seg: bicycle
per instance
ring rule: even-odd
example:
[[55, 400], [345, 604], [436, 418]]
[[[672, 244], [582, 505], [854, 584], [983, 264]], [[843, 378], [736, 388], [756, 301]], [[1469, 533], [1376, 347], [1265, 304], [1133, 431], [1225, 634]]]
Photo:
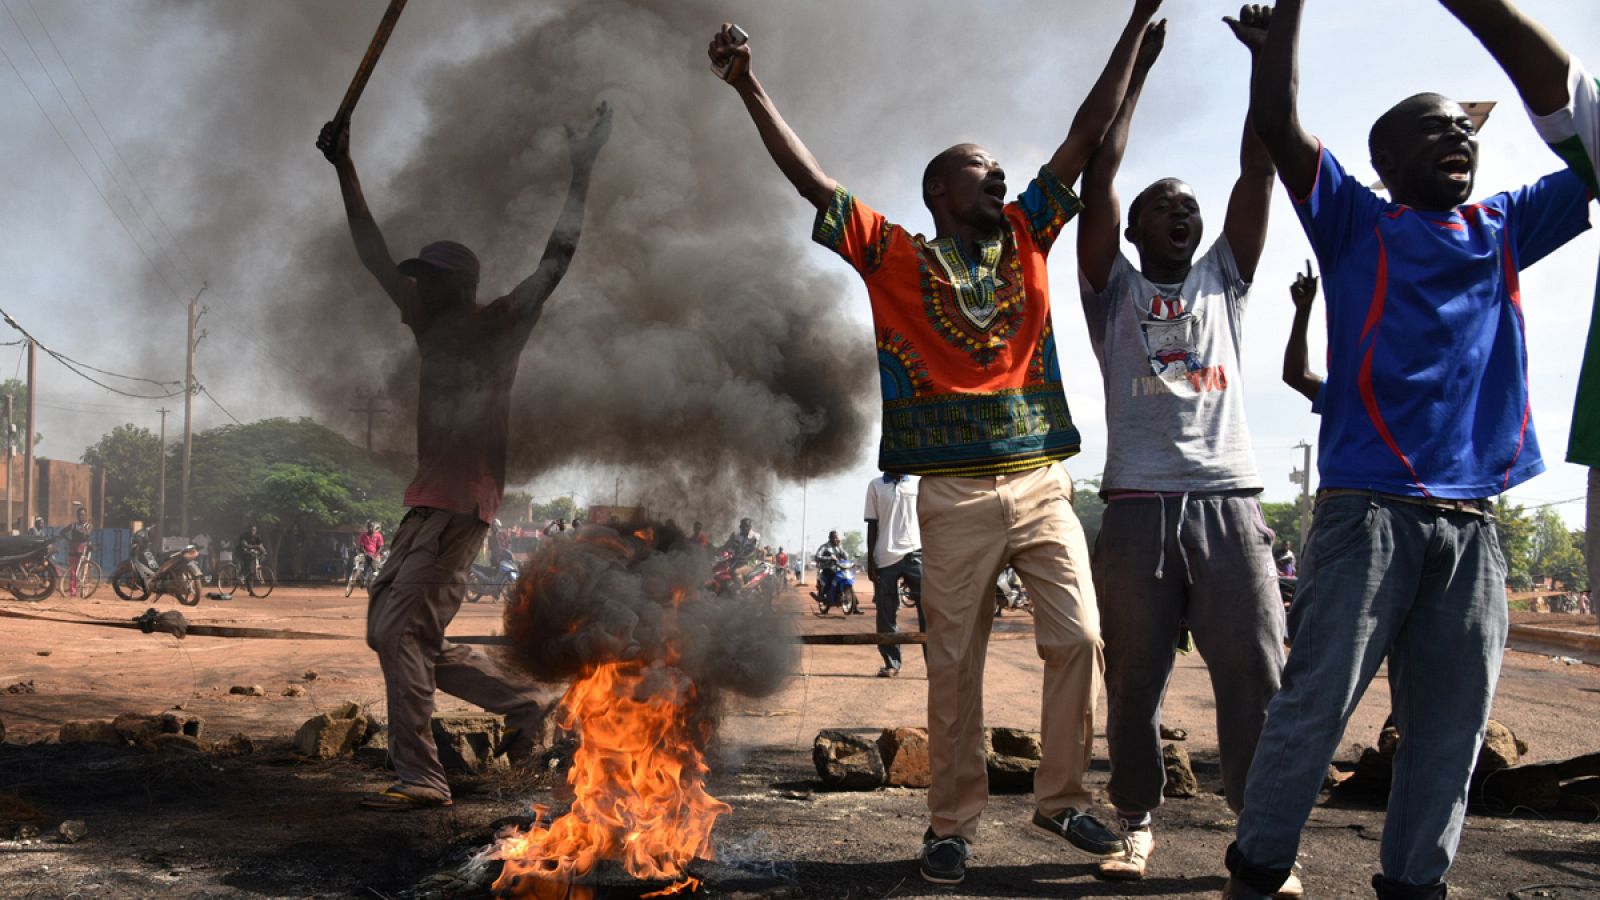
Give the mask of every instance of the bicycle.
[[[86, 549], [80, 557], [76, 571], [76, 589], [75, 596], [81, 599], [89, 599], [96, 593], [105, 578], [102, 567], [91, 558]], [[64, 580], [62, 593], [66, 594]]]
[[261, 562], [262, 555], [245, 549], [240, 551], [247, 559], [246, 566], [242, 569], [234, 562], [225, 563], [217, 572], [217, 584], [224, 592], [231, 593], [242, 585], [251, 596], [257, 598], [267, 598], [275, 587], [275, 574], [272, 569]]
[[384, 561], [384, 557], [374, 558], [371, 567], [366, 564], [368, 554], [361, 553], [356, 555], [352, 561], [351, 568], [345, 588], [344, 596], [350, 597], [358, 585], [370, 592], [372, 584]]

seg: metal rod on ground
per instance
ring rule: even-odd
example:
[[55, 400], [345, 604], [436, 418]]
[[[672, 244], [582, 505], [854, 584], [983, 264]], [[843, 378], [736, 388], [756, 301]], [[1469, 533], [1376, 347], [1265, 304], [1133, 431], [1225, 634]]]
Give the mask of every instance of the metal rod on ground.
[[406, 0], [390, 0], [389, 5], [350, 84], [335, 116], [335, 121], [348, 121], [406, 4]]

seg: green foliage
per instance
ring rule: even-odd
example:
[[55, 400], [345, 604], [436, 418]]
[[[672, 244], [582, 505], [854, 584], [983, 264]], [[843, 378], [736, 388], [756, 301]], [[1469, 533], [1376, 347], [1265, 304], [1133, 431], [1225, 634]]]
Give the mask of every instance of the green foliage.
[[865, 545], [864, 536], [861, 531], [849, 531], [841, 534], [841, 542], [847, 555], [852, 559], [864, 560], [864, 553]]
[[136, 519], [149, 523], [153, 521], [157, 509], [160, 443], [158, 436], [148, 429], [129, 424], [116, 427], [84, 452], [82, 461], [105, 471], [106, 501], [103, 525], [121, 527]]
[[[6, 420], [3, 413], [3, 399], [0, 399], [0, 451], [4, 451], [4, 443], [6, 439], [6, 426], [14, 426], [17, 454], [25, 452], [24, 437], [27, 431], [27, 408], [29, 392], [26, 383], [16, 379], [7, 379], [0, 383], [0, 398], [8, 396], [13, 398], [13, 409], [11, 419]], [[33, 440], [36, 447], [42, 440], [42, 435], [35, 433]]]
[[1075, 479], [1074, 484], [1073, 509], [1083, 528], [1088, 545], [1092, 548], [1097, 538], [1103, 518], [1105, 503], [1099, 494], [1103, 477], [1098, 474], [1095, 478]]
[[1568, 589], [1574, 589], [1587, 583], [1587, 576], [1583, 546], [1583, 533], [1570, 531], [1560, 515], [1551, 506], [1536, 510], [1532, 525], [1530, 574], [1536, 577], [1546, 577]]
[[1497, 501], [1495, 511], [1498, 539], [1507, 564], [1507, 583], [1513, 590], [1524, 591], [1532, 587], [1531, 567], [1533, 550], [1533, 524], [1522, 505], [1513, 506], [1502, 495]]
[[[298, 420], [272, 419], [208, 430], [195, 434], [189, 501], [194, 530], [229, 536], [250, 522], [277, 527], [279, 535], [293, 527], [314, 528], [373, 519], [393, 526], [404, 512], [400, 501], [406, 484], [400, 476], [375, 464], [365, 451], [335, 432], [304, 418]], [[177, 466], [169, 463], [169, 515], [176, 492]]]
[[[578, 507], [572, 496], [561, 496], [542, 502], [537, 502], [533, 504], [532, 524], [538, 527], [542, 527], [549, 522], [558, 518], [570, 521], [578, 515]], [[509, 507], [510, 497], [505, 503]]]
[[1287, 502], [1260, 502], [1264, 522], [1277, 536], [1277, 545], [1287, 544], [1297, 553], [1303, 544], [1300, 529], [1300, 505], [1298, 501]]

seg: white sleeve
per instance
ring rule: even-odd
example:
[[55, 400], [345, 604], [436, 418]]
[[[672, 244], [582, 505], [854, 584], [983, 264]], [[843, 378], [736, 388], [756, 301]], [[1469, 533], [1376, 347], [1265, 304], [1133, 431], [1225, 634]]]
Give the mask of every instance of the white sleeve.
[[1545, 116], [1534, 115], [1530, 109], [1530, 116], [1539, 135], [1583, 180], [1593, 194], [1600, 195], [1600, 122], [1600, 82], [1587, 72], [1580, 61], [1573, 57], [1568, 77], [1569, 101], [1565, 108]]
[[879, 521], [881, 517], [878, 508], [878, 492], [876, 489], [876, 482], [868, 484], [864, 510], [864, 520], [869, 521]]

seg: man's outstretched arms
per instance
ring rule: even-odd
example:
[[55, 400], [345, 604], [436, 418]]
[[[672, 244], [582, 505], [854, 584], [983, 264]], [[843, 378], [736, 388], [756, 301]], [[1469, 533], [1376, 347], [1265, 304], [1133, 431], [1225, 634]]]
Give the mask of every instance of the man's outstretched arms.
[[1082, 198], [1085, 207], [1079, 217], [1078, 252], [1080, 271], [1092, 292], [1097, 294], [1105, 290], [1120, 247], [1120, 202], [1113, 183], [1125, 156], [1132, 118], [1148, 74], [1163, 49], [1167, 22], [1163, 20], [1146, 26], [1122, 103], [1101, 144], [1089, 158], [1083, 172]]
[[348, 120], [334, 120], [323, 126], [316, 143], [318, 148], [336, 169], [354, 243], [363, 265], [373, 274], [390, 298], [404, 309], [407, 305], [406, 294], [414, 290], [414, 282], [400, 272], [368, 207], [349, 151], [350, 125]]
[[708, 55], [714, 64], [728, 66], [726, 80], [739, 94], [771, 157], [801, 196], [820, 210], [831, 204], [837, 183], [825, 173], [813, 155], [783, 119], [753, 72], [751, 47], [748, 42], [736, 43], [731, 35], [731, 24], [725, 23], [709, 44]]
[[1122, 107], [1146, 28], [1160, 7], [1163, 0], [1135, 0], [1133, 12], [1110, 56], [1106, 66], [1075, 115], [1067, 136], [1046, 166], [1063, 183], [1070, 186], [1076, 182], [1092, 154], [1101, 146], [1112, 123]]
[[1284, 382], [1315, 404], [1324, 380], [1310, 368], [1307, 336], [1311, 313], [1317, 292], [1319, 279], [1313, 272], [1311, 263], [1308, 259], [1305, 272], [1298, 274], [1290, 289], [1290, 295], [1295, 307], [1295, 311], [1289, 340], [1285, 352], [1282, 376]]
[[587, 133], [582, 133], [568, 125], [566, 131], [572, 174], [568, 194], [561, 213], [548, 239], [543, 255], [535, 272], [519, 284], [512, 292], [512, 305], [517, 318], [537, 320], [546, 301], [564, 276], [576, 250], [585, 215], [587, 195], [594, 163], [609, 137], [613, 110], [603, 101], [596, 109], [594, 123]]
[[[1240, 175], [1232, 191], [1224, 225], [1224, 232], [1242, 280], [1252, 282], [1265, 244], [1276, 168], [1271, 155], [1255, 129], [1254, 109], [1248, 110], [1244, 124], [1240, 158]], [[1271, 23], [1272, 9], [1264, 6], [1248, 5], [1241, 8], [1239, 18], [1225, 20], [1237, 38], [1251, 52], [1252, 82]]]
[[1535, 115], [1545, 116], [1565, 108], [1570, 99], [1567, 80], [1570, 64], [1568, 53], [1541, 26], [1520, 12], [1510, 0], [1440, 0], [1441, 4], [1472, 31], [1510, 77], [1526, 104]]
[[[1303, 0], [1280, 0], [1270, 14], [1270, 26], [1261, 49], [1257, 51], [1251, 79], [1251, 115], [1253, 125], [1278, 169], [1283, 182], [1296, 197], [1305, 197], [1315, 185], [1320, 155], [1319, 143], [1301, 127], [1297, 109], [1298, 77], [1298, 40]], [[1225, 20], [1236, 29], [1243, 23]]]

